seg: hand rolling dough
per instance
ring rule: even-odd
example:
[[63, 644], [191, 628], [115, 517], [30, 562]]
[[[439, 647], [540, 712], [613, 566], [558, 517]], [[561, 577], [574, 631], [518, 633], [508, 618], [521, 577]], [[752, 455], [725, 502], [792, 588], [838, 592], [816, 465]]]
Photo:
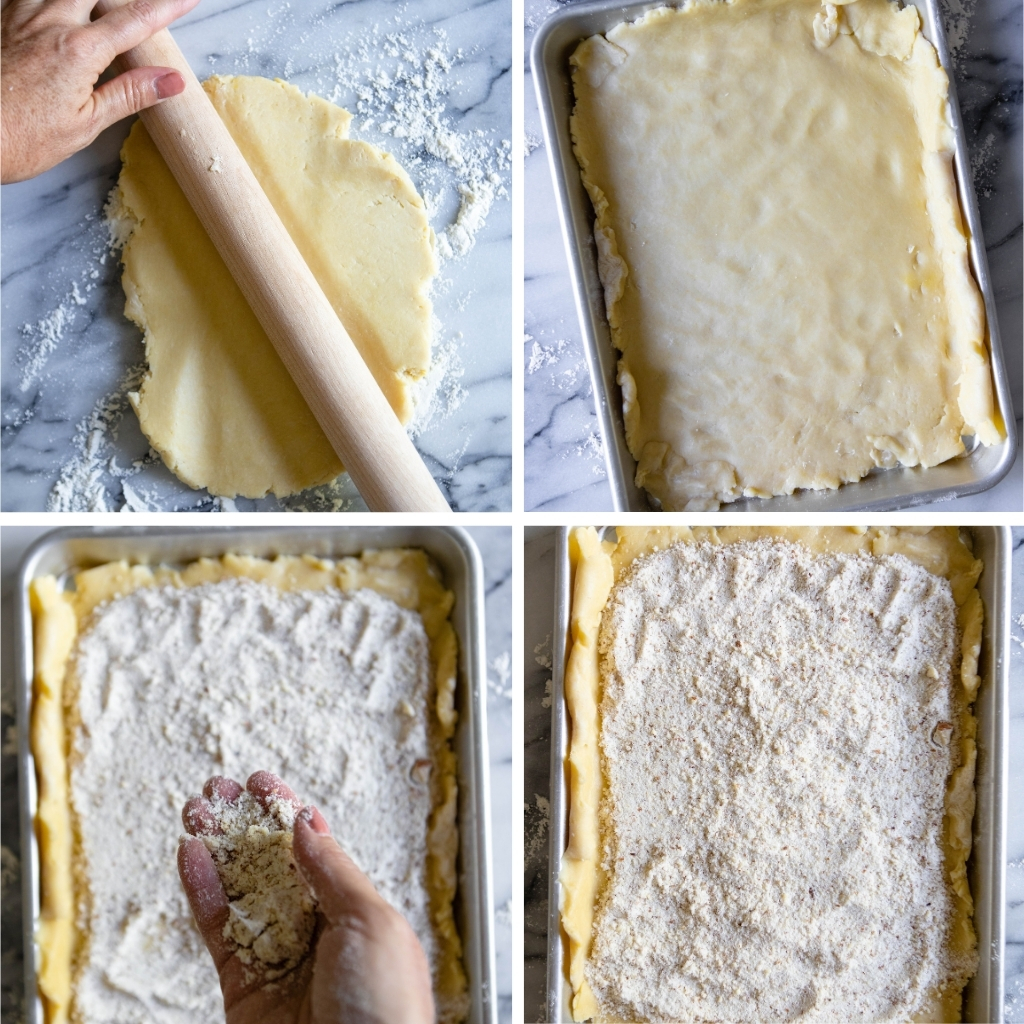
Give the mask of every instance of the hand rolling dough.
[[[222, 496], [288, 495], [333, 479], [344, 469], [140, 121], [134, 127], [122, 151], [123, 168], [111, 204], [111, 218], [127, 221], [132, 231], [123, 252], [126, 315], [144, 330], [148, 371], [140, 390], [130, 396], [145, 435], [173, 472], [188, 485]], [[425, 374], [429, 364], [431, 329], [430, 282], [435, 273], [434, 240], [423, 203], [409, 177], [393, 157], [364, 142], [346, 139], [351, 114], [278, 80], [212, 76], [203, 86], [401, 421], [409, 422], [413, 407], [410, 385]], [[220, 171], [213, 157], [209, 173]]]

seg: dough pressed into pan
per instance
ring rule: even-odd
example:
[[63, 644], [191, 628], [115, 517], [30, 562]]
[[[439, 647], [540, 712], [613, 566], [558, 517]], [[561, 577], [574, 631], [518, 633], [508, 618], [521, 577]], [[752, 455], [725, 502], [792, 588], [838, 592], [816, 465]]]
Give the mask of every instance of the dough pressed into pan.
[[959, 1020], [961, 990], [977, 959], [965, 867], [971, 844], [976, 723], [973, 714], [983, 610], [975, 584], [982, 568], [955, 528], [619, 528], [617, 541], [602, 542], [591, 528], [574, 531], [570, 551], [575, 571], [565, 695], [572, 722], [569, 837], [561, 868], [561, 920], [569, 942], [569, 976], [575, 1020], [782, 1019]]
[[[334, 479], [344, 469], [141, 122], [135, 125], [122, 151], [123, 168], [107, 213], [128, 240], [123, 250], [125, 314], [145, 332], [147, 371], [139, 391], [130, 396], [143, 432], [174, 474], [190, 486], [228, 497], [284, 496]], [[364, 142], [347, 139], [350, 113], [277, 79], [212, 76], [203, 87], [401, 422], [409, 422], [413, 412], [413, 385], [427, 374], [430, 358], [432, 308], [428, 293], [436, 268], [434, 237], [423, 202], [408, 175], [392, 156]], [[213, 154], [209, 174], [222, 173]]]
[[[435, 998], [441, 1020], [461, 1020], [466, 1008], [466, 981], [453, 911], [458, 843], [454, 696], [458, 642], [449, 616], [454, 599], [422, 550], [381, 550], [333, 561], [307, 557], [202, 559], [179, 570], [114, 562], [77, 573], [74, 590], [63, 590], [52, 576], [32, 583], [35, 670], [31, 742], [36, 764], [41, 887], [38, 985], [49, 1024], [113, 1019], [175, 1021], [221, 1013], [215, 973], [183, 901], [174, 865], [182, 802], [212, 774], [244, 775], [258, 768], [275, 769], [326, 812], [340, 841], [418, 930], [434, 969]], [[107, 851], [104, 835], [118, 831], [118, 845]]]
[[666, 510], [705, 510], [747, 496], [785, 495], [801, 488], [836, 488], [879, 467], [934, 466], [963, 452], [962, 434], [995, 445], [1005, 433], [993, 401], [983, 305], [971, 273], [954, 180], [947, 77], [921, 30], [918, 10], [879, 0], [819, 4], [816, 0], [690, 0], [679, 9], [659, 8], [583, 42], [572, 56], [575, 103], [571, 124], [574, 148], [596, 216], [594, 231], [611, 335], [618, 350], [627, 444], [638, 463], [636, 481]]

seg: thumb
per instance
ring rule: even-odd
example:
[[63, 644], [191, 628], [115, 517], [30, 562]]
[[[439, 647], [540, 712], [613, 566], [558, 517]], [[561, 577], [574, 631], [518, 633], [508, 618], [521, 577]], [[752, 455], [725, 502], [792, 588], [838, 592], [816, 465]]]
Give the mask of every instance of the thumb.
[[97, 134], [121, 119], [150, 107], [163, 100], [180, 94], [185, 90], [186, 84], [181, 74], [173, 69], [164, 67], [143, 67], [130, 70], [114, 78], [95, 89], [93, 93], [93, 113], [92, 122]]
[[294, 828], [293, 852], [297, 865], [316, 896], [320, 910], [331, 925], [337, 925], [353, 917], [373, 913], [388, 906], [379, 895], [370, 880], [355, 864], [328, 832], [326, 822], [315, 808], [303, 808], [296, 818]]

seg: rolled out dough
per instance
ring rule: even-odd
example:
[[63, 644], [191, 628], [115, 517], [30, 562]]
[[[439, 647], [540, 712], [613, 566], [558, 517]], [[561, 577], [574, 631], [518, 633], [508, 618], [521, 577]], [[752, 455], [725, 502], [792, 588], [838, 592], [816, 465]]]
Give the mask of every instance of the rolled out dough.
[[720, 502], [829, 488], [860, 479], [876, 467], [934, 466], [961, 453], [964, 433], [996, 445], [1006, 433], [993, 399], [982, 299], [972, 276], [952, 169], [953, 141], [946, 75], [921, 30], [917, 8], [876, 0], [820, 4], [815, 0], [690, 0], [679, 8], [658, 8], [582, 42], [571, 58], [576, 105], [571, 124], [575, 152], [596, 214], [595, 235], [612, 339], [618, 350], [626, 440], [638, 464], [636, 479], [666, 510], [716, 510]]
[[[123, 168], [110, 205], [110, 217], [131, 233], [123, 252], [126, 315], [144, 331], [148, 369], [140, 390], [130, 396], [144, 433], [172, 471], [187, 484], [223, 496], [287, 495], [331, 480], [344, 469], [140, 121], [134, 127], [122, 150]], [[410, 387], [429, 366], [432, 306], [427, 292], [436, 270], [433, 232], [412, 181], [393, 157], [364, 142], [347, 139], [350, 113], [277, 79], [214, 76], [203, 83], [208, 95], [401, 421], [408, 422], [414, 409]], [[211, 155], [210, 173], [219, 173], [217, 154]]]

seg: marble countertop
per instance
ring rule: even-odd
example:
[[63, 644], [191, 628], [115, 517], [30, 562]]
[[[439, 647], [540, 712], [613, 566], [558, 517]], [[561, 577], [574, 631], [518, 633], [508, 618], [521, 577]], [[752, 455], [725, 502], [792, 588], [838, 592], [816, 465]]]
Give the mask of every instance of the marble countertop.
[[[527, 527], [524, 554], [524, 685], [524, 799], [525, 805], [524, 868], [524, 1020], [545, 1021], [549, 793], [551, 642], [554, 614], [554, 581], [556, 530], [551, 527]], [[1005, 1019], [1008, 1024], [1024, 1024], [1024, 527], [1013, 528], [1013, 586], [1011, 604], [1009, 816], [1007, 834], [1006, 935], [1005, 970]]]
[[[579, 328], [529, 61], [533, 34], [547, 18], [573, 1], [525, 0], [526, 46], [524, 193], [530, 198], [525, 207], [524, 264], [524, 371], [525, 507], [527, 511], [598, 511], [612, 508], [591, 381]], [[1022, 366], [1021, 43], [1021, 6], [1013, 0], [941, 0], [954, 61], [956, 85], [967, 132], [1009, 378], [1012, 384], [1020, 445], [1022, 408]], [[1022, 460], [1019, 446], [1016, 462], [1003, 483], [984, 493], [920, 508], [945, 512], [1022, 510]]]
[[[512, 533], [508, 527], [476, 527], [467, 529], [480, 549], [485, 575], [486, 653], [488, 669], [488, 735], [489, 749], [497, 996], [501, 1024], [510, 1024], [512, 1017], [513, 950], [510, 913], [513, 888], [512, 855], [519, 833], [512, 807], [512, 691], [510, 677], [512, 638]], [[23, 553], [32, 541], [52, 527], [4, 527], [0, 536], [0, 573], [2, 577], [2, 626], [0, 630], [2, 738], [2, 851], [2, 887], [0, 1017], [4, 1024], [20, 1024], [24, 1020], [20, 893], [17, 740], [15, 732], [15, 672], [13, 586]]]
[[[461, 156], [472, 156], [488, 181], [463, 213], [476, 242], [465, 255], [444, 259], [432, 296], [437, 320], [430, 400], [414, 441], [456, 511], [511, 510], [511, 199], [511, 5], [508, 0], [356, 0], [340, 4], [322, 0], [293, 4], [283, 0], [205, 0], [171, 30], [200, 79], [211, 73], [278, 76], [354, 111], [351, 134], [393, 153], [410, 173], [432, 212], [431, 224], [442, 239], [461, 208], [460, 185], [473, 184]], [[2, 187], [2, 484], [5, 511], [72, 511], [219, 511], [233, 506], [184, 486], [153, 456], [126, 401], [125, 374], [143, 361], [141, 333], [124, 317], [118, 260], [109, 253], [102, 209], [120, 169], [119, 150], [130, 126], [126, 120], [105, 132], [87, 149], [32, 181]], [[338, 483], [286, 499], [237, 500], [237, 510], [356, 511], [366, 509], [346, 476]], [[414, 104], [449, 132], [431, 157], [425, 137], [410, 137], [392, 108], [396, 100]], [[62, 477], [76, 499], [55, 505], [53, 489]], [[426, 71], [436, 73], [437, 88], [423, 85]]]

